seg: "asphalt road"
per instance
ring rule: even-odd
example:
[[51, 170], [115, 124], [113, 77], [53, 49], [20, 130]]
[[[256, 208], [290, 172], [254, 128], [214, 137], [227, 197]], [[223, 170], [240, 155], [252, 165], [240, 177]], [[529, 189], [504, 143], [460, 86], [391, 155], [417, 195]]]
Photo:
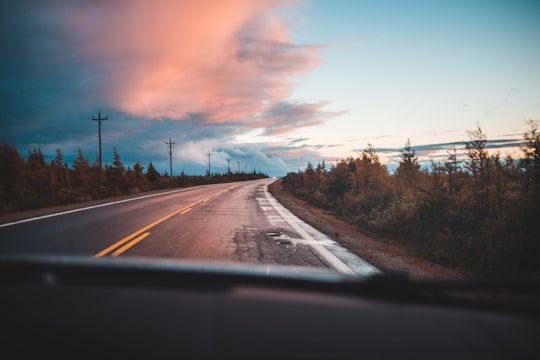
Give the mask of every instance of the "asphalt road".
[[345, 273], [370, 274], [378, 270], [301, 221], [278, 203], [267, 191], [267, 186], [273, 179], [211, 185], [173, 190], [158, 194], [154, 194], [27, 219], [0, 224], [0, 254], [53, 254], [67, 255], [153, 257], [228, 262], [292, 265], [330, 268]]

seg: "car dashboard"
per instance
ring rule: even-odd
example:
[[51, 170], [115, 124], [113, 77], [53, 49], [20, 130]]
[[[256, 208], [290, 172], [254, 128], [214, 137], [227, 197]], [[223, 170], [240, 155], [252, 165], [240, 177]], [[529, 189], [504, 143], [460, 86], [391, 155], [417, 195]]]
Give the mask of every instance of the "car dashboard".
[[442, 293], [462, 293], [464, 287], [414, 282], [403, 275], [380, 275], [364, 278], [321, 270], [266, 265], [224, 264], [144, 259], [91, 258], [62, 256], [11, 256], [0, 258], [2, 285], [0, 300], [3, 331], [3, 350], [20, 356], [64, 356], [95, 359], [113, 357], [211, 359], [386, 359], [402, 357], [419, 359], [540, 358], [540, 318], [537, 313], [538, 293], [532, 295], [532, 300], [517, 306], [492, 306], [490, 301], [472, 301], [465, 296], [452, 297]]

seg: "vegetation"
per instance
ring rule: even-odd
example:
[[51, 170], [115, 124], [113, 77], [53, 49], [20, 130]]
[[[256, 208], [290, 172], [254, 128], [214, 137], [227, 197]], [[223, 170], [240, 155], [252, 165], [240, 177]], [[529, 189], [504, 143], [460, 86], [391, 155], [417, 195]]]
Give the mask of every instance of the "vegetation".
[[537, 257], [540, 251], [540, 135], [537, 122], [531, 121], [524, 136], [526, 143], [521, 149], [523, 156], [518, 159], [507, 156], [503, 158], [499, 152], [491, 154], [486, 150], [487, 138], [479, 125], [471, 132], [469, 141], [465, 142], [465, 159], [458, 159], [455, 146], [444, 163], [432, 162], [430, 168], [422, 169], [408, 139], [403, 149], [398, 167], [392, 175], [379, 159], [371, 143], [358, 158], [349, 158], [328, 169], [323, 161], [315, 167], [308, 162], [306, 170], [288, 174], [282, 181], [283, 186], [292, 194], [328, 211], [379, 238], [401, 243], [417, 254], [440, 263], [461, 268], [481, 276], [511, 277], [540, 275], [540, 266]]
[[22, 157], [14, 147], [6, 142], [1, 142], [0, 147], [0, 212], [10, 212], [94, 200], [123, 195], [134, 194], [159, 189], [246, 180], [267, 177], [267, 175], [254, 171], [250, 173], [241, 172], [220, 174], [216, 173], [203, 176], [190, 176], [183, 173], [177, 176], [170, 176], [166, 174], [160, 174], [150, 161], [144, 173], [144, 166], [137, 161], [132, 168], [124, 166], [116, 149], [114, 151], [113, 162], [101, 168], [98, 162], [92, 163], [84, 156], [83, 152], [80, 148], [70, 168], [64, 161], [62, 151], [58, 149], [55, 157], [51, 162], [47, 162], [45, 156], [39, 148], [30, 149], [26, 159]]

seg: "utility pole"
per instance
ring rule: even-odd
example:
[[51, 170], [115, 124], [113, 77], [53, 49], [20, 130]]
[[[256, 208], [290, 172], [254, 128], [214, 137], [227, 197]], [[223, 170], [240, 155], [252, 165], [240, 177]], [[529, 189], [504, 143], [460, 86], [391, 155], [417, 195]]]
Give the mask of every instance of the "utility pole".
[[237, 163], [238, 169], [238, 173], [240, 173], [240, 163], [241, 163], [238, 159]]
[[227, 160], [228, 166], [228, 173], [231, 173], [230, 168], [230, 160], [231, 160], [229, 156], [226, 160]]
[[166, 142], [166, 146], [167, 144], [169, 148], [170, 168], [170, 174], [171, 188], [173, 184], [172, 164], [172, 148], [175, 143], [176, 142], [172, 142], [171, 138], [169, 138], [169, 142]]
[[207, 153], [206, 154], [208, 157], [208, 176], [211, 176], [210, 158], [211, 155], [213, 155], [210, 151]]
[[92, 116], [92, 120], [97, 121], [98, 121], [98, 127], [99, 147], [99, 164], [101, 170], [102, 168], [102, 154], [101, 135], [101, 121], [106, 120], [108, 120], [108, 118], [106, 115], [103, 119], [101, 116], [101, 111], [99, 110], [97, 118], [93, 117]]

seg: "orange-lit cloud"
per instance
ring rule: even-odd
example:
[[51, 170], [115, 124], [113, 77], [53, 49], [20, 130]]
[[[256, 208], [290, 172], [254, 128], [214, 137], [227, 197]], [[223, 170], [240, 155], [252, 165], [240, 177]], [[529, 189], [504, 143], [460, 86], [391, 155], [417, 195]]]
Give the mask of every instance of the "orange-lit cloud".
[[[156, 119], [193, 120], [203, 122], [227, 122], [250, 118], [274, 108], [281, 101], [290, 95], [295, 77], [308, 71], [318, 64], [317, 47], [296, 45], [291, 42], [285, 23], [275, 14], [276, 10], [296, 1], [244, 0], [200, 1], [196, 0], [174, 0], [156, 1], [134, 0], [122, 2], [89, 2], [80, 7], [71, 7], [66, 16], [69, 33], [75, 34], [74, 45], [80, 56], [94, 64], [101, 75], [105, 91], [113, 106], [130, 115]], [[266, 116], [266, 126], [284, 129], [283, 118]]]

